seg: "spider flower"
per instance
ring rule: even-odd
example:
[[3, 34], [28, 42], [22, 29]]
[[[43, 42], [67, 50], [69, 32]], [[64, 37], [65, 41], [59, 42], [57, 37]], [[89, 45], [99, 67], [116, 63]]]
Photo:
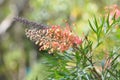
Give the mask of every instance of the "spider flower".
[[68, 50], [69, 48], [75, 46], [73, 45], [78, 45], [82, 44], [82, 39], [77, 36], [70, 31], [70, 30], [66, 28], [62, 29], [60, 26], [54, 25], [49, 28], [43, 29], [41, 29], [37, 30], [39, 29], [32, 29], [34, 28], [30, 29], [26, 29], [26, 36], [30, 38], [30, 40], [34, 41], [40, 48], [38, 49], [41, 50], [48, 50], [50, 54], [51, 53], [55, 51], [59, 51], [62, 52]]

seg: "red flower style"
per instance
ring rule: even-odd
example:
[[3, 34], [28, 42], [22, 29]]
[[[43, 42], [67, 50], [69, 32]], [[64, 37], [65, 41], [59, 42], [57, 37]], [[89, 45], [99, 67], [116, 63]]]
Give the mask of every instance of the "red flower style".
[[77, 44], [82, 44], [82, 39], [77, 36], [74, 38], [74, 43]]

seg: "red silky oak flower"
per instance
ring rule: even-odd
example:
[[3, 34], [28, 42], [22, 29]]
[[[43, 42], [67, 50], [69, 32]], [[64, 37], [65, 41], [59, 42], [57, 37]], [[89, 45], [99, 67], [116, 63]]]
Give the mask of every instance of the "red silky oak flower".
[[72, 48], [74, 44], [79, 45], [82, 43], [82, 39], [72, 33], [69, 29], [67, 30], [68, 29], [63, 29], [59, 26], [55, 26], [57, 25], [50, 27], [51, 28], [43, 29], [38, 29], [40, 30], [34, 29], [30, 29], [26, 30], [26, 34], [28, 38], [29, 36], [30, 40], [36, 41], [34, 42], [39, 45], [40, 49], [38, 50], [48, 50], [49, 53], [51, 53], [55, 51], [59, 51], [62, 52], [68, 50], [71, 46]]

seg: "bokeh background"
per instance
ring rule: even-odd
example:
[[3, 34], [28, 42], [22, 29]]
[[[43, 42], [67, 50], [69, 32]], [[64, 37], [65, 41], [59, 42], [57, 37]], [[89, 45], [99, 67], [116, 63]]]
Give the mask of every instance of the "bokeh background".
[[43, 79], [47, 74], [45, 70], [46, 68], [45, 66], [41, 64], [43, 58], [42, 57], [44, 56], [41, 56], [37, 46], [32, 42], [28, 39], [26, 38], [24, 30], [25, 30], [25, 26], [19, 23], [14, 22], [13, 18], [17, 16], [23, 17], [28, 19], [29, 20], [49, 25], [53, 25], [52, 24], [65, 26], [67, 24], [65, 23], [67, 19], [67, 22], [73, 27], [75, 27], [75, 32], [79, 35], [81, 35], [84, 31], [84, 33], [88, 31], [89, 30], [88, 23], [88, 19], [91, 19], [94, 15], [98, 17], [102, 15], [103, 14], [105, 10], [104, 10], [106, 6], [110, 6], [114, 4], [120, 5], [120, 0], [0, 0], [0, 80], [37, 80], [35, 76], [39, 76], [39, 80], [43, 80]]

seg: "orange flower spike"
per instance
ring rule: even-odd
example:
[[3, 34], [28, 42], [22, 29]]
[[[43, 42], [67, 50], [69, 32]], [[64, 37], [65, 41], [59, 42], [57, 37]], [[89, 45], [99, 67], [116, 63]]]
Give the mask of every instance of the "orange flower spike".
[[68, 50], [71, 46], [72, 48], [74, 44], [81, 44], [82, 42], [82, 40], [78, 37], [75, 36], [70, 30], [71, 29], [65, 28], [63, 29], [59, 26], [53, 25], [55, 26], [50, 26], [52, 27], [44, 30], [42, 30], [38, 32], [35, 31], [37, 30], [32, 30], [32, 33], [30, 29], [30, 31], [26, 31], [26, 35], [33, 40], [40, 46], [39, 50], [49, 50], [47, 51], [51, 53], [56, 50], [59, 51], [64, 52], [62, 51]]

